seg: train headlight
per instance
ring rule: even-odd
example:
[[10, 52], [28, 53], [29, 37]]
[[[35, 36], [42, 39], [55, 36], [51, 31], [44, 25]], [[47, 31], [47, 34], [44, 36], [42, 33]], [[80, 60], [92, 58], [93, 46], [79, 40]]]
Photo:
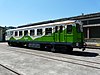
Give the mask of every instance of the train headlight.
[[76, 46], [79, 46], [79, 43], [76, 43]]

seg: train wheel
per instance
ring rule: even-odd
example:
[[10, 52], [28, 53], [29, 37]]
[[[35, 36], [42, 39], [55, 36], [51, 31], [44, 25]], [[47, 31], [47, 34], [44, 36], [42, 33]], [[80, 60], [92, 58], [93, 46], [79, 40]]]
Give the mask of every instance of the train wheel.
[[51, 51], [52, 52], [57, 52], [57, 48], [54, 46], [52, 46]]
[[8, 44], [9, 46], [13, 46], [12, 45], [9, 41]]
[[68, 52], [72, 52], [73, 51], [73, 47], [71, 46], [67, 46], [67, 50]]
[[48, 44], [49, 45], [45, 45], [42, 47], [46, 50], [50, 51], [52, 49], [52, 45]]
[[57, 49], [53, 48], [52, 47], [51, 52], [56, 52], [56, 50]]

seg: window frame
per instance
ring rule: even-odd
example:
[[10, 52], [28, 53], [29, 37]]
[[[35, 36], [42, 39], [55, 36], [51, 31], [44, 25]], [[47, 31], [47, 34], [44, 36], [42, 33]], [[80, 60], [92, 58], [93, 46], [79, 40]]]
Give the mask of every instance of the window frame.
[[10, 31], [8, 31], [7, 34], [7, 36], [10, 36]]
[[10, 35], [12, 36], [13, 35], [13, 31], [10, 31]]
[[42, 31], [44, 30], [41, 29], [37, 29], [37, 36], [39, 36], [43, 35]]
[[30, 31], [30, 36], [34, 36], [35, 34], [35, 30], [33, 29], [31, 30]]
[[15, 35], [13, 35], [17, 37], [18, 35], [18, 31], [15, 31]]
[[63, 26], [61, 24], [60, 28], [60, 32], [63, 32]]
[[45, 35], [51, 35], [52, 33], [52, 28], [45, 28]]
[[59, 32], [58, 31], [58, 26], [55, 26], [55, 33]]
[[[24, 36], [28, 36], [28, 30], [24, 30]], [[27, 32], [27, 33], [26, 34], [26, 32]]]
[[[72, 25], [67, 25], [67, 29], [66, 27], [67, 31], [67, 34], [71, 34], [73, 30], [72, 27]], [[70, 29], [68, 28], [71, 27]]]
[[80, 33], [82, 32], [81, 25], [77, 24], [76, 25], [76, 30], [79, 34]]
[[23, 31], [19, 31], [19, 36], [22, 36], [23, 35]]

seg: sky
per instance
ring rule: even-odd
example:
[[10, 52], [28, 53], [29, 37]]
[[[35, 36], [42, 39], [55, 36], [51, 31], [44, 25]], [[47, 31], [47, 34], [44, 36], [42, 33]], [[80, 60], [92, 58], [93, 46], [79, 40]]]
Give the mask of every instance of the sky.
[[87, 14], [100, 12], [100, 0], [0, 0], [0, 26], [14, 26], [16, 27], [22, 25], [33, 23], [45, 21], [58, 19], [63, 18], [71, 17], [81, 15], [82, 13]]

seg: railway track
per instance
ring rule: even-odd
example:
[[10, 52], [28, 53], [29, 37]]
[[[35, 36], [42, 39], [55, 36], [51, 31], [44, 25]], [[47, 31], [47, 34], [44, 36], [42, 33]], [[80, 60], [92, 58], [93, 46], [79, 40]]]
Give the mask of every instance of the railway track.
[[17, 75], [23, 75], [19, 73], [5, 66], [1, 64], [0, 65], [1, 66], [6, 69]]
[[92, 61], [90, 61], [79, 59], [74, 58], [70, 57], [59, 56], [61, 55], [59, 54], [55, 54], [54, 56], [54, 53], [50, 53], [46, 54], [47, 53], [43, 54], [45, 53], [40, 53], [43, 51], [37, 52], [33, 50], [28, 50], [30, 49], [26, 50], [28, 49], [24, 49], [22, 50], [11, 50], [9, 51], [14, 51], [26, 54], [38, 56], [39, 57], [48, 59], [56, 61], [64, 62], [78, 65], [92, 68], [96, 69], [100, 69], [99, 64], [100, 66], [100, 63]]

